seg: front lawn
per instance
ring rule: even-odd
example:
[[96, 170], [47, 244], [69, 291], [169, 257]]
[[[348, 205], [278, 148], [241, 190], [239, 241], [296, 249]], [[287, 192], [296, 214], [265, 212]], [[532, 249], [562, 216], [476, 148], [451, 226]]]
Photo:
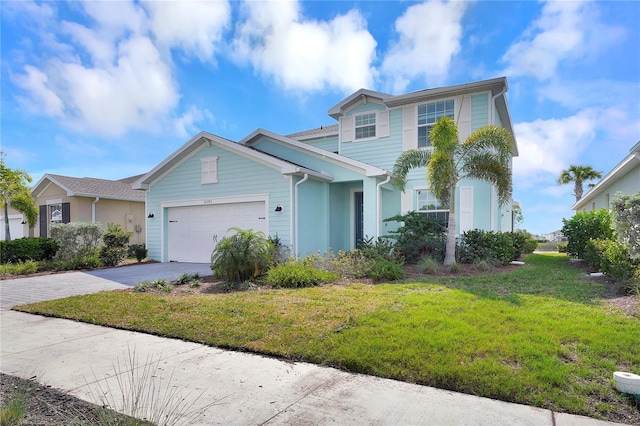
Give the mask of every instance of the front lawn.
[[524, 267], [504, 273], [470, 277], [435, 278], [427, 282], [370, 285], [366, 284], [337, 285], [293, 290], [263, 290], [220, 294], [176, 296], [119, 291], [80, 296], [22, 306], [19, 310], [174, 337], [226, 348], [248, 350], [380, 376], [545, 408], [631, 424], [640, 424], [639, 404], [625, 399], [613, 388], [612, 373], [618, 370], [640, 373], [640, 320], [614, 308], [603, 300], [605, 286], [584, 278], [584, 274], [568, 265], [566, 256], [550, 255], [529, 255]]

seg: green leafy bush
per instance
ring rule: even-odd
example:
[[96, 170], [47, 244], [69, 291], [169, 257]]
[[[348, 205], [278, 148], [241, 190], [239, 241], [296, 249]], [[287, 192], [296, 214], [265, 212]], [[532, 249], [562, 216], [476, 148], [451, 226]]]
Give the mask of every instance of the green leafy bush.
[[386, 237], [393, 240], [397, 254], [409, 263], [416, 263], [423, 255], [428, 255], [439, 261], [444, 259], [446, 244], [446, 239], [445, 228], [441, 222], [437, 220], [428, 218], [424, 215], [414, 211], [404, 215], [398, 215], [385, 219], [384, 222], [401, 222], [403, 225]]
[[50, 231], [51, 237], [58, 244], [59, 248], [53, 260], [70, 260], [78, 257], [91, 256], [95, 255], [97, 249], [102, 237], [103, 231], [99, 223], [72, 222], [64, 224], [53, 224]]
[[102, 239], [105, 245], [100, 248], [99, 257], [103, 265], [111, 267], [119, 264], [127, 257], [127, 246], [129, 242], [131, 234], [122, 229], [122, 227], [118, 224], [109, 223], [107, 229], [103, 234]]
[[619, 241], [627, 247], [631, 256], [635, 258], [640, 257], [640, 190], [635, 195], [629, 195], [621, 193], [616, 193], [613, 198], [611, 203], [612, 215], [612, 223], [618, 237]]
[[571, 256], [584, 259], [586, 252], [585, 252], [587, 243], [590, 238], [608, 240], [613, 238], [613, 231], [611, 221], [611, 214], [605, 209], [587, 212], [578, 212], [570, 219], [563, 219], [562, 234], [568, 238], [567, 249], [567, 253]]
[[287, 262], [291, 256], [291, 251], [289, 247], [284, 245], [279, 237], [276, 232], [276, 236], [269, 236], [268, 238], [273, 247], [272, 257], [272, 261], [274, 264], [278, 264]]
[[93, 269], [100, 267], [102, 265], [99, 258], [97, 249], [94, 252], [68, 259], [54, 260], [51, 265], [50, 269], [56, 271], [82, 270]]
[[601, 270], [601, 262], [603, 254], [611, 240], [597, 239], [592, 238], [587, 241], [584, 252], [584, 259], [587, 264], [592, 267], [598, 270]]
[[337, 276], [331, 272], [323, 269], [316, 268], [302, 261], [295, 260], [291, 260], [286, 263], [277, 265], [271, 268], [267, 273], [265, 278], [265, 282], [274, 287], [295, 288], [310, 287], [337, 280]]
[[399, 280], [405, 278], [405, 273], [403, 267], [399, 264], [383, 258], [379, 258], [375, 260], [370, 273], [370, 277], [378, 281], [389, 280]]
[[[463, 233], [456, 249], [457, 259], [459, 263], [476, 263], [480, 261], [486, 261], [492, 264], [497, 264], [505, 265], [518, 258], [520, 254], [514, 245], [514, 233], [500, 233], [475, 229]], [[521, 237], [518, 241], [524, 241]]]
[[15, 239], [9, 242], [2, 240], [0, 242], [0, 263], [17, 262], [30, 260], [39, 261], [52, 259], [58, 249], [57, 243], [51, 238], [42, 237], [40, 238], [25, 238]]
[[372, 237], [366, 237], [360, 241], [360, 249], [364, 256], [370, 259], [377, 259], [382, 258], [398, 264], [404, 264], [404, 259], [399, 250], [397, 250], [392, 240], [388, 237], [378, 237], [376, 240]]
[[137, 261], [137, 262], [141, 262], [147, 257], [148, 251], [145, 244], [132, 244], [128, 246], [127, 258], [128, 257], [135, 257]]
[[266, 271], [271, 262], [274, 247], [263, 232], [256, 231], [252, 229], [244, 230], [235, 227], [229, 229], [236, 234], [224, 238], [219, 242], [211, 256], [211, 268], [215, 275], [233, 282], [241, 282], [260, 275]]
[[606, 244], [602, 253], [602, 257], [600, 261], [600, 267], [601, 271], [615, 279], [623, 282], [627, 282], [631, 280], [640, 264], [640, 261], [632, 259], [626, 246], [617, 241], [609, 240]]
[[568, 251], [568, 242], [561, 242], [556, 244], [556, 248], [559, 253], [567, 253]]
[[523, 250], [523, 254], [530, 254], [534, 252], [538, 247], [539, 243], [536, 239], [529, 237], [528, 239], [527, 237]]
[[170, 292], [173, 288], [172, 284], [171, 284], [166, 280], [162, 279], [158, 279], [153, 281], [141, 281], [137, 282], [134, 286], [134, 292], [148, 292], [158, 290], [166, 292]]
[[184, 273], [175, 281], [175, 285], [187, 285], [187, 284], [192, 288], [198, 287], [202, 284], [200, 276], [198, 273], [191, 274], [187, 273]]

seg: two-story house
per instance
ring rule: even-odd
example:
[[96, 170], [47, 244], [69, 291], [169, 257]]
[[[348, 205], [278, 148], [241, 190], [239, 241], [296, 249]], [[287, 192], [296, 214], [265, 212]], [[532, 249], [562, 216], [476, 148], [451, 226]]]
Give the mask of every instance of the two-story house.
[[[449, 213], [428, 190], [424, 168], [411, 171], [404, 193], [390, 183], [392, 167], [400, 153], [413, 148], [429, 149], [429, 129], [440, 117], [450, 116], [458, 123], [461, 141], [478, 128], [490, 123], [501, 125], [513, 134], [512, 125], [506, 98], [507, 80], [503, 77], [494, 79], [447, 87], [424, 90], [397, 96], [361, 89], [327, 111], [337, 124], [284, 136], [259, 128], [237, 143], [206, 132], [200, 132], [134, 184], [132, 188], [146, 190], [147, 228], [147, 244], [150, 258], [161, 261], [208, 262], [215, 246], [231, 227], [251, 228], [279, 238], [296, 255], [329, 250], [350, 250], [361, 238], [386, 235], [398, 225], [382, 221], [388, 217], [416, 210], [445, 220]], [[476, 228], [499, 231], [512, 231], [512, 204], [499, 205], [495, 190], [489, 183], [478, 181], [461, 181], [455, 195], [458, 204], [457, 233]], [[517, 156], [515, 138], [512, 153]]]

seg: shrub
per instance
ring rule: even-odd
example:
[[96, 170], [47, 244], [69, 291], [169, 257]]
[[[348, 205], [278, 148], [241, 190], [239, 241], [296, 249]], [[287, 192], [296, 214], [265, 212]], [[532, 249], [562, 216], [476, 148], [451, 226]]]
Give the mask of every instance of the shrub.
[[404, 259], [402, 255], [395, 247], [394, 243], [387, 237], [379, 237], [374, 240], [373, 237], [366, 237], [360, 241], [360, 249], [366, 258], [375, 259], [383, 258], [395, 263], [402, 264], [404, 263]]
[[211, 256], [211, 268], [217, 277], [221, 277], [233, 282], [241, 282], [254, 277], [258, 276], [266, 270], [271, 262], [273, 250], [273, 244], [268, 240], [263, 232], [254, 231], [253, 229], [245, 230], [233, 227], [229, 229], [236, 234], [224, 238], [219, 242]]
[[400, 264], [391, 261], [383, 258], [379, 258], [375, 260], [370, 273], [370, 277], [378, 281], [387, 280], [399, 280], [404, 278], [405, 274], [404, 270]]
[[534, 252], [538, 247], [539, 243], [536, 239], [530, 237], [526, 239], [525, 245], [523, 250], [523, 254], [530, 254]]
[[30, 260], [39, 261], [52, 259], [58, 248], [57, 242], [50, 238], [43, 237], [41, 238], [25, 238], [15, 239], [9, 242], [0, 241], [0, 263], [17, 262]]
[[155, 290], [158, 290], [166, 292], [170, 292], [173, 287], [167, 280], [162, 279], [158, 279], [153, 281], [141, 281], [137, 282], [134, 286], [134, 292], [147, 292]]
[[274, 287], [298, 288], [315, 286], [336, 280], [336, 275], [323, 269], [319, 269], [304, 263], [304, 261], [290, 260], [289, 262], [272, 267], [267, 273], [265, 279], [266, 283]]
[[100, 248], [100, 259], [104, 266], [115, 266], [122, 262], [126, 258], [127, 252], [127, 247], [131, 234], [123, 230], [121, 226], [117, 224], [109, 223], [107, 229], [103, 234], [102, 239], [104, 243], [104, 246]]
[[282, 242], [276, 232], [276, 236], [269, 236], [269, 240], [273, 247], [272, 260], [273, 264], [279, 264], [287, 262], [291, 255], [291, 251], [289, 247], [282, 244]]
[[448, 266], [448, 272], [452, 274], [460, 273], [461, 267], [458, 263], [454, 263]]
[[632, 259], [626, 246], [617, 241], [608, 240], [604, 246], [604, 248], [600, 262], [600, 267], [601, 271], [615, 279], [620, 281], [627, 282], [633, 278], [637, 268], [640, 264], [640, 262]]
[[129, 245], [128, 250], [127, 257], [135, 257], [138, 263], [139, 263], [147, 257], [148, 251], [145, 245], [146, 244], [133, 244]]
[[69, 259], [58, 260], [54, 260], [52, 263], [51, 269], [55, 271], [81, 270], [90, 269], [94, 269], [100, 267], [101, 265], [97, 250], [93, 250], [95, 252], [79, 256]]
[[440, 221], [428, 218], [424, 215], [414, 211], [404, 215], [398, 215], [385, 219], [384, 222], [400, 222], [404, 224], [385, 238], [391, 238], [394, 242], [395, 252], [409, 263], [415, 263], [424, 255], [428, 255], [439, 261], [444, 259], [446, 240], [445, 227]]
[[330, 258], [329, 256], [325, 256], [326, 262], [321, 263], [316, 261], [313, 262], [313, 266], [318, 267], [332, 271], [338, 276], [344, 278], [362, 278], [370, 276], [373, 267], [376, 262], [375, 259], [367, 257], [364, 251], [356, 249], [347, 252], [339, 251], [337, 257]]
[[490, 262], [488, 262], [485, 260], [481, 260], [475, 263], [475, 265], [480, 271], [487, 272], [494, 268], [493, 267]]
[[577, 213], [570, 219], [563, 219], [562, 234], [568, 238], [567, 249], [567, 253], [571, 256], [584, 259], [587, 242], [592, 238], [608, 240], [613, 238], [613, 231], [611, 223], [611, 214], [605, 209]]
[[566, 242], [561, 242], [556, 244], [556, 248], [559, 253], [567, 253], [568, 251], [568, 243]]
[[[460, 263], [476, 263], [483, 260], [493, 264], [499, 264], [506, 265], [521, 255], [514, 246], [514, 233], [499, 233], [492, 231], [485, 231], [476, 229], [465, 232], [462, 236], [456, 250], [457, 258]], [[524, 241], [521, 237], [516, 237], [520, 241]]]
[[635, 258], [640, 257], [640, 190], [636, 194], [630, 195], [619, 193], [615, 194], [611, 203], [613, 227], [617, 233], [619, 241], [627, 247], [631, 256]]
[[439, 262], [434, 259], [430, 256], [423, 256], [418, 263], [419, 270], [424, 273], [429, 273], [434, 274], [438, 272], [440, 267]]
[[36, 261], [32, 260], [27, 260], [25, 261], [19, 261], [15, 263], [0, 265], [0, 273], [4, 274], [15, 275], [26, 275], [38, 272], [40, 269], [40, 263]]
[[610, 240], [596, 239], [590, 238], [585, 246], [584, 255], [584, 259], [587, 264], [592, 267], [598, 270], [601, 270], [601, 262], [603, 254], [605, 250], [608, 245]]
[[59, 248], [54, 258], [56, 260], [68, 260], [79, 257], [89, 256], [93, 256], [95, 253], [103, 233], [102, 226], [98, 223], [73, 222], [64, 224], [53, 224], [51, 227], [51, 237], [58, 244]]
[[183, 273], [176, 281], [175, 284], [178, 285], [187, 285], [187, 284], [192, 288], [198, 287], [201, 285], [201, 281], [200, 276], [198, 273], [191, 274], [187, 273]]

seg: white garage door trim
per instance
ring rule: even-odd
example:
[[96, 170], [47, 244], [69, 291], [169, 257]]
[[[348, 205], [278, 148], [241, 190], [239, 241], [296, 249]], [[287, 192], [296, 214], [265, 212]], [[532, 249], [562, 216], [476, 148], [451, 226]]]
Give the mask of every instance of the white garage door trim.
[[[25, 220], [21, 214], [8, 215], [10, 228], [10, 235], [12, 240], [24, 237], [24, 226], [21, 222]], [[5, 217], [1, 215], [0, 220], [0, 239], [4, 240], [5, 236]]]
[[[254, 194], [256, 195], [241, 196], [219, 197], [203, 199], [181, 200], [164, 202], [160, 203], [161, 207], [161, 220], [165, 225], [161, 237], [162, 257], [163, 261], [195, 261], [192, 256], [175, 256], [175, 246], [171, 246], [170, 233], [171, 233], [170, 222], [171, 217], [176, 213], [190, 215], [189, 208], [194, 208], [193, 214], [202, 214], [207, 207], [213, 207], [212, 213], [220, 212], [215, 207], [225, 207], [232, 210], [237, 206], [253, 207], [257, 217], [253, 218], [247, 217], [238, 221], [231, 220], [225, 221], [219, 225], [220, 229], [213, 223], [209, 224], [211, 229], [207, 229], [208, 233], [214, 232], [218, 237], [218, 241], [227, 234], [227, 229], [231, 226], [237, 226], [243, 228], [250, 227], [268, 233], [269, 227], [269, 199], [268, 194]], [[198, 262], [209, 262], [210, 252], [206, 256], [201, 252], [197, 257]], [[240, 219], [241, 214], [232, 214]], [[245, 212], [242, 207], [239, 212]], [[190, 225], [185, 224], [188, 230]], [[177, 237], [174, 235], [174, 242]], [[181, 243], [177, 243], [179, 248]]]

